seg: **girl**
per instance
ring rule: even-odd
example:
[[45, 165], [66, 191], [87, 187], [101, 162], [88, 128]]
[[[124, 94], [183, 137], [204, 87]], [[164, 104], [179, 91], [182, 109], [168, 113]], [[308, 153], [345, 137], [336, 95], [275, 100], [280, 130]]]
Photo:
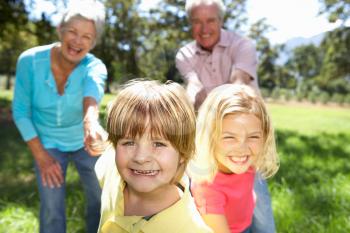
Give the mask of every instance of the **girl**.
[[109, 140], [115, 149], [104, 153], [97, 163], [95, 169], [102, 188], [101, 219], [99, 229], [99, 233], [123, 233], [132, 232], [139, 233], [144, 232], [161, 233], [165, 232], [182, 233], [200, 233], [213, 232], [204, 223], [197, 210], [189, 190], [189, 182], [182, 178], [187, 164], [194, 152], [195, 128], [195, 116], [193, 108], [189, 102], [184, 90], [179, 84], [173, 83], [161, 84], [155, 81], [137, 81], [130, 83], [122, 90], [118, 94], [108, 113], [107, 122], [107, 130], [109, 134]]
[[197, 206], [204, 220], [215, 232], [228, 233], [248, 232], [251, 224], [255, 202], [253, 189], [255, 172], [259, 170], [265, 179], [275, 174], [278, 169], [278, 162], [272, 125], [262, 98], [246, 85], [239, 85], [227, 84], [216, 88], [211, 92], [199, 110], [197, 122], [196, 147], [196, 156], [195, 161], [189, 165], [189, 174], [193, 180], [192, 189]]

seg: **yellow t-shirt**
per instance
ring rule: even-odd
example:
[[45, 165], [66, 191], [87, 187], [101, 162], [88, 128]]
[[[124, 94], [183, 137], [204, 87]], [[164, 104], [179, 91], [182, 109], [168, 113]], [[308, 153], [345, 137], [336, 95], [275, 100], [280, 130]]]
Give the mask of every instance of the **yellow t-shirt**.
[[168, 208], [161, 211], [147, 220], [142, 216], [124, 216], [124, 202], [123, 191], [125, 187], [125, 183], [121, 178], [116, 168], [115, 162], [115, 153], [113, 149], [111, 149], [102, 154], [94, 167], [102, 189], [101, 206], [101, 216], [98, 233], [183, 233], [212, 233], [213, 231], [205, 224], [197, 210], [189, 190], [189, 185], [188, 178], [184, 177], [181, 182], [181, 183], [185, 189], [181, 199]]

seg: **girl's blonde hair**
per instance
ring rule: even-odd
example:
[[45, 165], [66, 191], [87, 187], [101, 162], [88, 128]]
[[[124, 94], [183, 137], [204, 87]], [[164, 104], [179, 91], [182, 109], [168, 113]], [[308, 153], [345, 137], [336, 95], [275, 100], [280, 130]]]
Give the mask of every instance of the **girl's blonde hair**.
[[194, 161], [189, 164], [188, 173], [195, 181], [212, 181], [218, 170], [218, 165], [215, 158], [216, 152], [216, 147], [221, 134], [222, 126], [222, 122], [225, 115], [230, 114], [237, 114], [241, 113], [254, 114], [257, 118], [261, 120], [264, 140], [264, 145], [262, 153], [258, 155], [256, 160], [253, 165], [255, 169], [261, 173], [264, 178], [272, 177], [277, 171], [279, 167], [279, 161], [276, 149], [273, 126], [265, 105], [263, 99], [251, 88], [245, 85], [229, 84], [225, 84], [212, 90], [200, 108], [197, 119], [196, 144], [196, 152]]
[[148, 126], [152, 137], [160, 136], [168, 140], [179, 153], [184, 162], [179, 165], [177, 173], [173, 180], [174, 182], [178, 182], [183, 175], [188, 162], [193, 156], [195, 149], [195, 113], [183, 87], [176, 83], [170, 82], [163, 84], [157, 81], [133, 80], [125, 85], [119, 92], [116, 98], [110, 106], [108, 111], [107, 122], [107, 131], [109, 134], [108, 140], [116, 147], [119, 140], [125, 137], [132, 138], [143, 135]]

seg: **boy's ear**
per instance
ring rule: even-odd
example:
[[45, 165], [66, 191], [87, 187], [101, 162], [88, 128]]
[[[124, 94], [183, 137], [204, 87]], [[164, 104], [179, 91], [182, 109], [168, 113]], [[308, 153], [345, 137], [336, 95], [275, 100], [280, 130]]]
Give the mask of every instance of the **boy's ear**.
[[179, 164], [180, 164], [184, 163], [185, 159], [182, 157], [180, 157]]

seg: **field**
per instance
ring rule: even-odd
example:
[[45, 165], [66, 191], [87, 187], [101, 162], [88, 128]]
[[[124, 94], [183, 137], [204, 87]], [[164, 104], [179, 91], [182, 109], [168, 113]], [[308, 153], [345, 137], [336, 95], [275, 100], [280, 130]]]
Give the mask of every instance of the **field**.
[[[276, 176], [268, 181], [272, 199], [275, 218], [278, 232], [336, 233], [350, 232], [350, 112], [350, 108], [323, 107], [308, 105], [268, 104], [276, 130], [278, 151], [281, 159], [280, 169]], [[13, 123], [6, 114], [11, 102], [11, 93], [0, 91], [0, 98], [0, 191], [0, 233], [38, 232], [38, 222], [37, 218], [39, 204], [33, 169], [32, 158], [25, 144], [21, 139]], [[84, 232], [84, 218], [83, 195], [77, 174], [72, 166], [68, 169], [67, 186], [68, 198], [67, 203], [68, 233]], [[104, 100], [102, 109], [104, 109], [107, 101], [112, 96], [107, 96]]]

